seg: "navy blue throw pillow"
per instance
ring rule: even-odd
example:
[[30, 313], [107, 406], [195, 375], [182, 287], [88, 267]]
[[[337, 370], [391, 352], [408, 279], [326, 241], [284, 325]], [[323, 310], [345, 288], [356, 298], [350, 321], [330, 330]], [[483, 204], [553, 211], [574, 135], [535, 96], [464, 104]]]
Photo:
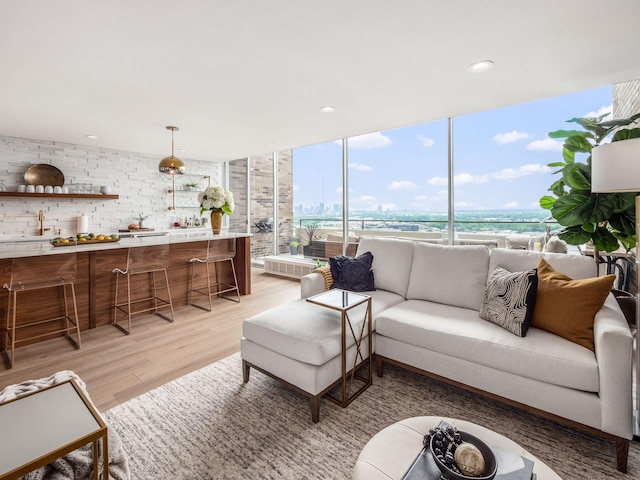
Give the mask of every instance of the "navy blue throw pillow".
[[375, 290], [374, 279], [372, 268], [373, 256], [371, 252], [366, 252], [356, 257], [339, 256], [329, 257], [330, 268], [333, 279], [333, 283], [332, 288], [358, 292], [370, 291]]

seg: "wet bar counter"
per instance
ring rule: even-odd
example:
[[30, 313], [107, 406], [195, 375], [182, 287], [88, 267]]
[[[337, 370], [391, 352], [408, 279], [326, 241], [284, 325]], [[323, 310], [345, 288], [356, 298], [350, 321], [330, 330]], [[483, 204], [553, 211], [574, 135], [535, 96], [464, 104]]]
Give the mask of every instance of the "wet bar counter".
[[[29, 257], [36, 267], [45, 274], [47, 270], [47, 258], [57, 254], [76, 253], [77, 271], [75, 284], [80, 328], [84, 330], [110, 324], [112, 319], [115, 282], [114, 268], [126, 268], [128, 248], [148, 247], [161, 249], [169, 245], [168, 272], [172, 300], [175, 307], [187, 304], [191, 275], [190, 258], [206, 256], [207, 241], [236, 238], [236, 253], [234, 259], [240, 294], [246, 295], [251, 293], [251, 267], [250, 235], [229, 233], [216, 235], [206, 232], [196, 232], [122, 238], [117, 242], [83, 244], [55, 247], [45, 241], [0, 242], [0, 285], [10, 282], [12, 258]], [[59, 311], [61, 304], [60, 291], [56, 289], [47, 289], [19, 294], [18, 324], [20, 319], [33, 320]], [[0, 321], [4, 331], [7, 314], [8, 291], [2, 287], [0, 297]], [[133, 291], [141, 290], [146, 295], [147, 283], [144, 275], [136, 275], [132, 281]], [[228, 262], [224, 262], [220, 275], [225, 282], [232, 282], [232, 274]], [[204, 282], [203, 269], [198, 269], [196, 282]], [[2, 334], [2, 350], [6, 338]], [[47, 324], [36, 328], [47, 329]]]

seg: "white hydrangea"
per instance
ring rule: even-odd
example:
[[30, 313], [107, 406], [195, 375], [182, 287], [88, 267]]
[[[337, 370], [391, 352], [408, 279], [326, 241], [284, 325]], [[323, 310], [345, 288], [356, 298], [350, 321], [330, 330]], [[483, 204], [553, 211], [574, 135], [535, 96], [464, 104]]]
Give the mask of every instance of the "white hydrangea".
[[208, 187], [205, 191], [198, 194], [198, 199], [201, 206], [201, 214], [207, 210], [215, 210], [223, 212], [221, 213], [231, 214], [235, 208], [232, 192], [226, 190], [220, 186], [215, 186], [211, 187]]

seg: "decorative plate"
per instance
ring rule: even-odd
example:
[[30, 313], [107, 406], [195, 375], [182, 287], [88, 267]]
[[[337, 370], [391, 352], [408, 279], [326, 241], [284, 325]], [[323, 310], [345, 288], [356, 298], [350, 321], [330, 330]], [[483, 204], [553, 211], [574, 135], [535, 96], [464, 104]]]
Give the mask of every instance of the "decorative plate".
[[59, 186], [63, 186], [65, 179], [63, 174], [57, 167], [47, 164], [34, 164], [27, 169], [24, 175], [24, 179], [27, 185]]

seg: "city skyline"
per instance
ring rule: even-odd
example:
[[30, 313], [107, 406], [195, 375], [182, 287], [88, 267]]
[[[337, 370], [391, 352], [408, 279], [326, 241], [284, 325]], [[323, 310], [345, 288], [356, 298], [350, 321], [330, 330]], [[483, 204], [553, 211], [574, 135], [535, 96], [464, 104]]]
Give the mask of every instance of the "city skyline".
[[[538, 199], [547, 194], [548, 187], [558, 178], [547, 164], [562, 159], [562, 142], [547, 137], [549, 131], [578, 127], [565, 121], [575, 117], [595, 116], [611, 111], [612, 91], [611, 86], [457, 117], [453, 119], [454, 185], [454, 201], [456, 211], [511, 210], [540, 210]], [[349, 138], [349, 211], [441, 212], [447, 210], [447, 120], [432, 122]], [[341, 204], [341, 141], [336, 141], [293, 149], [294, 173], [294, 204], [303, 206]]]

